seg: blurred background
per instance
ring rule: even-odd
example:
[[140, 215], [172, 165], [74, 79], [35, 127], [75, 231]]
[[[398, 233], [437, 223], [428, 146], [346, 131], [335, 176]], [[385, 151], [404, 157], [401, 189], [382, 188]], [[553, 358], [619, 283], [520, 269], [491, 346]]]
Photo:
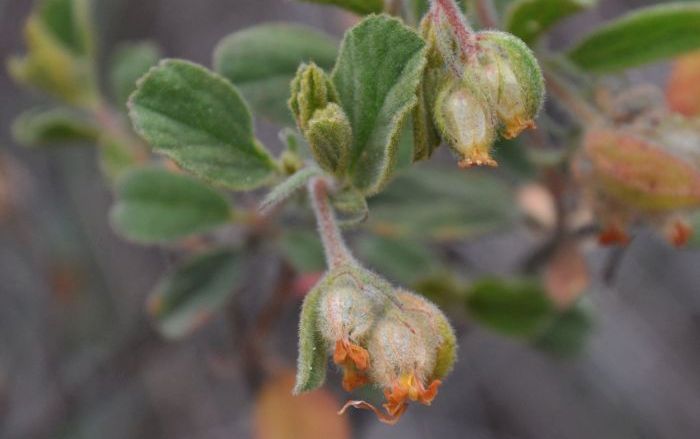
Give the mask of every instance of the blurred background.
[[[326, 394], [301, 400], [288, 397], [288, 374], [267, 382], [248, 367], [247, 343], [224, 313], [185, 341], [167, 342], [154, 332], [144, 310], [145, 297], [174, 259], [168, 251], [129, 244], [111, 232], [107, 216], [112, 197], [96, 166], [94, 149], [76, 147], [36, 150], [15, 146], [9, 130], [13, 117], [40, 99], [15, 86], [0, 68], [0, 437], [4, 439], [61, 438], [92, 438], [207, 439], [255, 437], [262, 425], [289, 422], [299, 428], [276, 437], [303, 437], [309, 429], [320, 437], [391, 438], [550, 439], [698, 438], [700, 426], [700, 253], [672, 249], [655, 236], [643, 235], [634, 241], [611, 284], [594, 283], [587, 300], [594, 313], [592, 332], [583, 350], [576, 357], [556, 357], [475, 326], [461, 327], [459, 361], [431, 408], [412, 407], [396, 427], [380, 425], [370, 413], [356, 413], [337, 419], [333, 408], [347, 397], [338, 387], [338, 375], [331, 374]], [[96, 8], [104, 55], [120, 41], [140, 39], [157, 40], [168, 57], [182, 57], [210, 66], [212, 46], [228, 33], [266, 21], [304, 22], [339, 36], [354, 18], [331, 8], [285, 0], [98, 0]], [[482, 273], [509, 273], [529, 243], [522, 229], [465, 243], [459, 250], [475, 270]], [[271, 322], [265, 348], [275, 353], [281, 371], [294, 368], [296, 356], [296, 327], [301, 299], [293, 299]], [[30, 0], [0, 0], [0, 60], [24, 50], [20, 30], [31, 6]], [[638, 0], [605, 0], [597, 9], [577, 16], [558, 28], [552, 41], [563, 46], [594, 24], [644, 4]], [[668, 66], [657, 65], [630, 73], [631, 77], [662, 83]], [[259, 120], [258, 134], [263, 141], [278, 148], [277, 128]], [[592, 250], [587, 259], [598, 279], [608, 251]], [[253, 316], [261, 312], [260, 299], [245, 300], [243, 313]], [[259, 261], [261, 277], [266, 274], [265, 260]]]

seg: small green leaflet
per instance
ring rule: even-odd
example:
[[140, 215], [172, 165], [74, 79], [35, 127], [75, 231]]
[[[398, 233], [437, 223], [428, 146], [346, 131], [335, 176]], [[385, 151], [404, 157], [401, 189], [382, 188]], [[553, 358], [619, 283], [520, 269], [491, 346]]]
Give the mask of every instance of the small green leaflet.
[[56, 107], [48, 109], [38, 108], [21, 114], [14, 122], [12, 128], [13, 135], [18, 142], [28, 146], [53, 146], [60, 144], [82, 142], [96, 142], [98, 135], [98, 127], [84, 114], [67, 107]]
[[213, 228], [227, 223], [231, 216], [231, 210], [226, 199], [208, 186], [189, 176], [175, 174], [159, 168], [143, 168], [132, 170], [126, 173], [119, 179], [116, 189], [117, 201], [111, 212], [111, 219], [114, 226], [120, 233], [132, 240], [146, 243], [168, 241], [207, 231]]
[[337, 42], [328, 35], [306, 26], [286, 24], [265, 24], [238, 31], [226, 37], [217, 44], [214, 52], [213, 69], [232, 82], [249, 102], [253, 111], [276, 122], [288, 124], [293, 123], [287, 104], [290, 93], [290, 84], [300, 64], [304, 62], [313, 62], [325, 69], [332, 69], [337, 53]]
[[181, 60], [164, 60], [140, 80], [137, 89], [129, 100], [130, 116], [135, 129], [156, 150], [169, 156], [182, 167], [205, 180], [233, 190], [250, 190], [266, 184], [275, 176], [276, 164], [270, 155], [253, 135], [252, 118], [247, 106], [233, 85], [222, 77], [196, 64]]
[[568, 56], [576, 65], [585, 70], [596, 73], [610, 73], [674, 57], [693, 50], [700, 48], [700, 2], [688, 2], [686, 3], [669, 3], [640, 9], [596, 29], [582, 39], [569, 51]]
[[166, 338], [173, 339], [182, 338], [197, 329], [215, 313], [220, 310], [242, 284], [245, 265], [245, 259], [239, 251], [231, 249], [219, 249], [197, 256], [180, 266], [161, 280], [149, 297], [148, 310], [154, 320], [158, 329]]
[[384, 9], [384, 0], [302, 0], [304, 1], [323, 4], [334, 5], [343, 8], [361, 15], [364, 15], [374, 13], [381, 13]]
[[521, 39], [529, 45], [535, 43], [539, 37], [556, 24], [567, 17], [597, 5], [597, 0], [519, 0], [509, 4], [507, 15], [505, 21], [505, 30], [513, 34]]

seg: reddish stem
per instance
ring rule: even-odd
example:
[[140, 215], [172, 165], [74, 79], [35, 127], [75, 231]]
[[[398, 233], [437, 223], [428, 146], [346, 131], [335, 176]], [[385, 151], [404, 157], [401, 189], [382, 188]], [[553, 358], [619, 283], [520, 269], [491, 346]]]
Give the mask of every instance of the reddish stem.
[[437, 12], [432, 16], [438, 19], [439, 13], [443, 13], [454, 33], [458, 43], [463, 53], [469, 58], [476, 52], [476, 44], [473, 32], [466, 21], [461, 11], [454, 0], [432, 0], [433, 9]]
[[325, 253], [328, 266], [331, 270], [354, 260], [346, 246], [337, 224], [335, 216], [330, 204], [328, 196], [328, 181], [322, 177], [316, 177], [309, 180], [308, 189], [317, 221], [319, 233], [321, 237]]

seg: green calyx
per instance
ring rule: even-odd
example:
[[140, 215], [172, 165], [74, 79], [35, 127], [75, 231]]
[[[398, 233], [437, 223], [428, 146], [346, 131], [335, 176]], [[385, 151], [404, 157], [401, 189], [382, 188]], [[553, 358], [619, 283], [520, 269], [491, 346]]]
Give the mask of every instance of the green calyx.
[[302, 64], [299, 68], [296, 75], [291, 84], [291, 97], [289, 101], [289, 106], [302, 132], [307, 130], [309, 122], [317, 110], [323, 109], [330, 103], [337, 102], [337, 94], [334, 87], [327, 74], [319, 67], [313, 63], [308, 64]]
[[334, 103], [329, 103], [325, 108], [317, 110], [307, 124], [306, 135], [313, 156], [315, 160], [323, 170], [340, 177], [345, 171], [349, 162], [350, 150], [352, 142], [352, 130], [349, 120], [340, 106]]

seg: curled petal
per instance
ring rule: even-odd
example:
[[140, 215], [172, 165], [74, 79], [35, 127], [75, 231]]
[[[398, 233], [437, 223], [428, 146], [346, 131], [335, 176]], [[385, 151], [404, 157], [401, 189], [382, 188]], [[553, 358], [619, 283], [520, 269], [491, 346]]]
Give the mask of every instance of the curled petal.
[[389, 425], [395, 425], [406, 410], [407, 406], [405, 404], [398, 413], [388, 415], [384, 413], [371, 404], [365, 401], [359, 400], [352, 400], [348, 401], [338, 413], [340, 415], [344, 414], [346, 410], [350, 407], [361, 409], [370, 410], [374, 412], [377, 417], [379, 421]]

